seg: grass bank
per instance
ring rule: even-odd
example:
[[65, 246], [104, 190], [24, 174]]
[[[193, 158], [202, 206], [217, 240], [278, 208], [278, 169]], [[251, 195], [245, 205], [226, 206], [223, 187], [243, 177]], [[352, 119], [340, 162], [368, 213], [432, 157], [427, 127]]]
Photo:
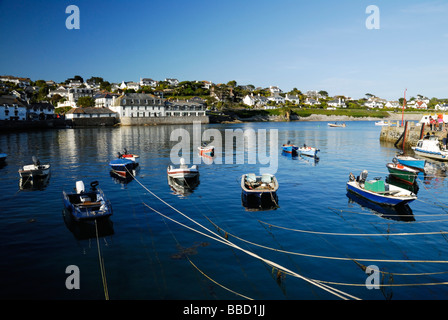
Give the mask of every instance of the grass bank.
[[247, 109], [233, 110], [232, 111], [241, 118], [249, 118], [255, 116], [277, 116], [284, 115], [288, 112], [292, 115], [296, 115], [302, 118], [310, 117], [312, 115], [342, 116], [346, 116], [358, 118], [368, 117], [381, 118], [386, 118], [390, 115], [387, 111], [377, 110], [353, 109], [346, 109], [328, 110], [324, 109], [292, 108], [277, 108], [279, 109], [257, 110], [251, 110]]

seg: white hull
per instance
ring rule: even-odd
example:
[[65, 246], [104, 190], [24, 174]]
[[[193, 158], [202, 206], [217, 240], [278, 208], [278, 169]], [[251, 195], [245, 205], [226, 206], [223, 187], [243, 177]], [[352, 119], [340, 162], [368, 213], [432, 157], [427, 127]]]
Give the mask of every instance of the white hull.
[[36, 177], [43, 177], [47, 176], [50, 172], [50, 164], [42, 165], [37, 166], [33, 164], [34, 165], [28, 165], [24, 166], [20, 171], [19, 169], [19, 174], [21, 178]]
[[416, 148], [413, 148], [415, 154], [428, 158], [435, 159], [435, 160], [448, 161], [448, 152], [444, 152], [442, 151], [438, 153], [424, 151]]

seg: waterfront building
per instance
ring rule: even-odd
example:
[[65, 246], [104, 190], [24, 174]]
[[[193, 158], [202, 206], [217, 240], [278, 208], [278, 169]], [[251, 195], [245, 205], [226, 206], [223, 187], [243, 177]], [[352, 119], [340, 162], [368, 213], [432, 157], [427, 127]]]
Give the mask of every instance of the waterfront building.
[[28, 110], [28, 117], [31, 119], [40, 119], [38, 120], [53, 119], [54, 117], [54, 110], [55, 110], [54, 106], [50, 103], [46, 101], [41, 101], [43, 102], [33, 103], [31, 104]]
[[0, 97], [0, 120], [4, 120], [23, 121], [27, 119], [27, 104], [15, 97], [10, 95], [4, 95]]
[[160, 98], [153, 95], [142, 93], [125, 93], [118, 97], [113, 96], [113, 100], [110, 109], [118, 114], [118, 117], [165, 117], [165, 99]]
[[126, 93], [118, 97], [114, 96], [110, 109], [115, 112], [119, 118], [151, 118], [174, 117], [206, 116], [206, 105], [201, 99], [181, 100], [175, 100], [169, 101], [151, 94], [139, 93]]
[[112, 93], [104, 92], [106, 93], [98, 93], [95, 95], [93, 97], [95, 101], [95, 107], [106, 108], [110, 108], [112, 105], [114, 95], [116, 97], [118, 97], [120, 95]]
[[180, 116], [184, 117], [189, 116], [187, 117], [194, 116], [206, 116], [206, 106], [203, 102], [187, 100], [178, 100], [176, 101], [167, 101], [165, 104], [165, 114], [167, 117], [172, 116]]
[[65, 115], [66, 119], [71, 120], [81, 119], [104, 118], [116, 118], [117, 114], [113, 111], [107, 108], [106, 108], [85, 107], [87, 108], [72, 108], [71, 110], [67, 111]]

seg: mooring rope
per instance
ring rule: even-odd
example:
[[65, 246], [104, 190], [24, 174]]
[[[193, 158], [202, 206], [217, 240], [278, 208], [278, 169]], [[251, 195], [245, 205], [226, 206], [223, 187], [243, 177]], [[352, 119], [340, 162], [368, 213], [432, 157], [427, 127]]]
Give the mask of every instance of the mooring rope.
[[109, 296], [108, 291], [106, 277], [104, 265], [104, 260], [101, 254], [100, 246], [99, 241], [98, 231], [97, 224], [97, 220], [95, 219], [96, 238], [98, 251], [98, 256], [99, 260], [100, 270], [101, 275], [103, 284], [103, 288], [106, 300], [109, 300]]
[[416, 235], [420, 235], [447, 234], [448, 232], [443, 231], [435, 232], [408, 233], [389, 233], [385, 234], [373, 233], [375, 234], [367, 233], [362, 233], [358, 234], [354, 233], [338, 233], [324, 232], [304, 230], [290, 228], [282, 226], [278, 226], [261, 220], [258, 220], [260, 223], [268, 225], [270, 227], [282, 229], [291, 231], [296, 232], [312, 234], [326, 235], [337, 236], [366, 236], [370, 237], [373, 236], [404, 236], [408, 235], [411, 236]]
[[274, 248], [266, 246], [249, 241], [223, 230], [226, 233], [227, 237], [230, 236], [234, 237], [234, 238], [252, 245], [269, 250], [279, 252], [295, 255], [314, 258], [334, 260], [351, 261], [360, 261], [367, 262], [365, 261], [374, 262], [400, 263], [448, 263], [448, 261], [444, 260], [390, 260], [382, 259], [360, 258], [349, 258], [329, 256], [316, 255], [312, 254], [308, 254], [297, 252], [288, 251]]

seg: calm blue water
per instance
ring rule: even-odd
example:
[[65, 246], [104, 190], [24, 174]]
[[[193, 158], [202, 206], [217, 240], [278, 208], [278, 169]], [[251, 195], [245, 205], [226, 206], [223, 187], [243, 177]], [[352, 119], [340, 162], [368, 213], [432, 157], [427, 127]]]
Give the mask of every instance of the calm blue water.
[[[170, 151], [179, 141], [169, 141], [175, 126], [70, 129], [0, 135], [0, 150], [10, 155], [0, 171], [0, 299], [105, 299], [95, 230], [72, 224], [63, 217], [62, 190], [72, 191], [77, 180], [82, 180], [87, 184], [96, 179], [112, 203], [114, 212], [109, 225], [100, 225], [99, 249], [103, 261], [109, 299], [252, 299], [339, 299], [330, 293], [290, 274], [284, 275], [277, 281], [277, 270], [247, 253], [195, 232], [207, 232], [156, 198], [154, 194], [211, 231], [225, 236], [240, 248], [272, 261], [306, 278], [328, 282], [329, 286], [363, 299], [447, 299], [448, 263], [447, 235], [426, 233], [447, 231], [448, 221], [447, 179], [439, 164], [432, 164], [430, 173], [419, 176], [418, 200], [410, 204], [412, 218], [387, 217], [348, 198], [345, 187], [350, 171], [357, 175], [366, 168], [370, 177], [387, 177], [386, 165], [398, 151], [392, 146], [379, 143], [380, 127], [375, 127], [373, 122], [349, 122], [347, 128], [330, 128], [323, 122], [294, 122], [289, 123], [257, 123], [202, 126], [202, 130], [217, 129], [222, 133], [224, 146], [225, 129], [253, 129], [278, 130], [278, 154], [279, 209], [260, 211], [245, 210], [241, 201], [240, 176], [245, 173], [256, 172], [269, 165], [248, 163], [246, 150], [235, 146], [234, 161], [242, 152], [246, 157], [246, 163], [200, 164], [200, 185], [188, 196], [176, 195], [167, 183], [166, 167], [170, 164]], [[42, 162], [51, 162], [52, 173], [47, 185], [33, 190], [20, 190], [18, 168], [30, 162], [33, 155], [37, 155]], [[125, 184], [111, 176], [108, 162], [123, 148], [140, 155], [140, 168], [136, 174], [136, 179]], [[281, 154], [280, 145], [288, 140], [299, 145], [304, 143], [320, 148], [320, 160], [316, 163], [308, 159], [287, 157]], [[380, 281], [391, 286], [368, 290], [365, 285], [368, 276], [361, 267], [375, 264], [383, 272]], [[68, 265], [77, 265], [80, 271], [80, 290], [68, 290], [65, 285]], [[188, 229], [165, 218], [156, 211], [194, 229]], [[190, 157], [196, 151], [195, 147], [184, 157]]]

